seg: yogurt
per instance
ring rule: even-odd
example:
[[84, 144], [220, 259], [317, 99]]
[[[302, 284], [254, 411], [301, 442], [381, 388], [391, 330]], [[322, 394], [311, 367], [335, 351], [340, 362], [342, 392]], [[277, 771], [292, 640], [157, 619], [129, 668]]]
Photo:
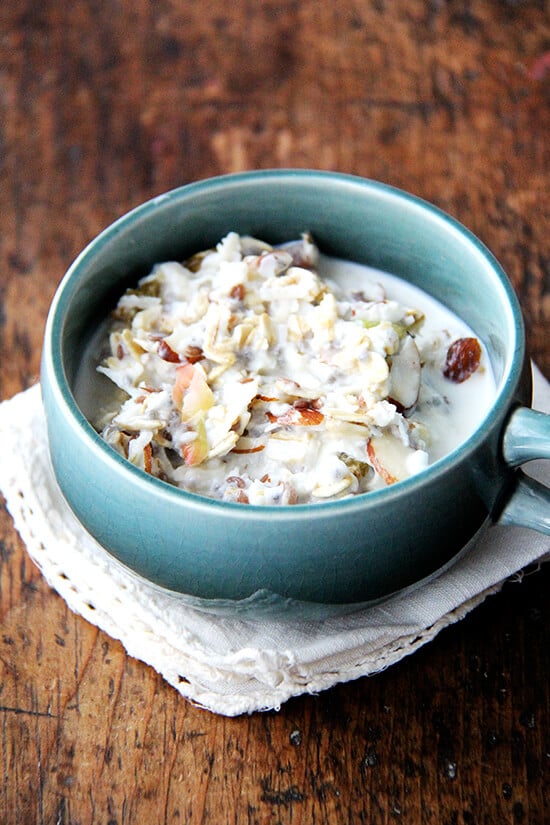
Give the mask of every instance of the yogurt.
[[76, 382], [76, 398], [104, 440], [133, 464], [170, 483], [203, 496], [251, 505], [286, 505], [327, 501], [380, 489], [414, 475], [455, 448], [474, 431], [489, 409], [495, 394], [494, 379], [484, 346], [464, 323], [429, 295], [393, 276], [365, 266], [321, 255], [309, 236], [276, 248], [255, 239], [229, 233], [214, 249], [200, 253], [185, 263], [164, 262], [121, 297], [115, 310], [90, 346], [85, 360], [95, 364], [103, 389], [91, 384], [85, 363]]

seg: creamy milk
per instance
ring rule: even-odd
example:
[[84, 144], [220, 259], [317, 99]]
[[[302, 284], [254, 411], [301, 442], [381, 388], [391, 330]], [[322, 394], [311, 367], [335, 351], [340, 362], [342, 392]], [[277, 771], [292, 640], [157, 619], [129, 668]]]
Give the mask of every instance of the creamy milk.
[[[486, 352], [481, 367], [460, 385], [445, 379], [442, 369], [424, 370], [419, 403], [412, 418], [422, 420], [431, 432], [430, 463], [444, 456], [463, 442], [480, 424], [493, 402], [496, 392], [494, 376]], [[345, 292], [352, 292], [365, 280], [373, 284], [380, 284], [387, 297], [419, 309], [424, 313], [425, 319], [421, 333], [417, 337], [419, 344], [430, 339], [447, 341], [476, 335], [469, 327], [443, 304], [422, 290], [398, 277], [367, 266], [322, 256], [320, 264], [320, 274]]]

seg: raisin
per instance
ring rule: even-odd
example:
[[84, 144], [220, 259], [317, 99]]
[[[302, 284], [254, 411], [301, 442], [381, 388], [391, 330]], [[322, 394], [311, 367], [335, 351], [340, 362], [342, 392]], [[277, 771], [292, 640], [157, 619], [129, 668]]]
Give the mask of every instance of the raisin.
[[458, 339], [452, 343], [447, 352], [444, 376], [455, 383], [461, 383], [468, 379], [479, 367], [481, 356], [481, 346], [476, 338], [470, 337]]

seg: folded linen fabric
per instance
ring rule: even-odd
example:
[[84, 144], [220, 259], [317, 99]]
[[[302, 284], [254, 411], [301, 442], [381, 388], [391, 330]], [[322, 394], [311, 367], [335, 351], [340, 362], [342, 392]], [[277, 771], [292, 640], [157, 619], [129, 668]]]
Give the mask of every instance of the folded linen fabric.
[[[379, 672], [433, 639], [441, 629], [459, 620], [527, 566], [550, 558], [550, 539], [527, 529], [494, 525], [485, 530], [446, 569], [423, 584], [378, 604], [324, 620], [282, 619], [267, 612], [260, 622], [238, 613], [212, 613], [186, 598], [162, 590], [132, 574], [116, 561], [81, 527], [60, 493], [51, 468], [39, 384], [0, 404], [0, 489], [29, 554], [48, 582], [73, 610], [122, 643], [129, 654], [155, 668], [180, 694], [194, 703], [219, 714], [231, 716], [279, 707], [292, 696], [324, 690], [338, 683]], [[550, 412], [550, 386], [535, 366], [535, 408]], [[550, 484], [550, 462], [536, 462], [530, 471], [546, 484]]]

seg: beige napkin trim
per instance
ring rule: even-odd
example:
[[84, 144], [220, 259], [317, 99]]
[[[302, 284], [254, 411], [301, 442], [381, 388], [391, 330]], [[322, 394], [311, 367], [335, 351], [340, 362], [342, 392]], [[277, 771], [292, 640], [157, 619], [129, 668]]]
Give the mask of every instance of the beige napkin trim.
[[[190, 606], [185, 599], [160, 590], [130, 573], [111, 557], [83, 530], [61, 495], [50, 465], [39, 385], [0, 404], [0, 489], [30, 556], [49, 583], [73, 610], [123, 644], [128, 654], [152, 666], [187, 700], [228, 717], [260, 710], [277, 709], [292, 696], [322, 691], [336, 684], [381, 671], [427, 643], [444, 628], [457, 621], [527, 566], [546, 560], [550, 552], [550, 540], [530, 530], [492, 525], [442, 574], [411, 591], [347, 616], [319, 622], [269, 618], [259, 621], [227, 615], [217, 616]], [[550, 388], [541, 374], [534, 370], [540, 410], [550, 411]], [[549, 462], [539, 462], [539, 478], [550, 482]]]

